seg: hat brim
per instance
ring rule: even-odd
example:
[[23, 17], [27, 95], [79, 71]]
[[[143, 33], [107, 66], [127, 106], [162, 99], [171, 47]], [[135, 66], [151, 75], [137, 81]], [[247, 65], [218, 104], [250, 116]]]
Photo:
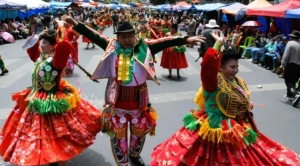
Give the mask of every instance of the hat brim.
[[130, 30], [117, 31], [113, 33], [116, 34], [122, 34], [126, 33], [135, 32], [137, 30], [135, 29], [128, 29]]
[[300, 37], [293, 34], [287, 34], [290, 36], [296, 38], [300, 38]]
[[205, 24], [206, 27], [212, 28], [219, 27], [219, 25], [215, 25]]
[[25, 50], [32, 47], [38, 42], [39, 38], [39, 36], [37, 35], [33, 35], [35, 36], [30, 37], [25, 43], [22, 47], [23, 50]]

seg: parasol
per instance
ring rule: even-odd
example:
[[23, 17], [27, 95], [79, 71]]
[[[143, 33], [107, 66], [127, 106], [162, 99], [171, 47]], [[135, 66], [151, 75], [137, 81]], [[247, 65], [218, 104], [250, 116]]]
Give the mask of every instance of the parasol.
[[14, 36], [7, 32], [0, 32], [0, 36], [6, 41], [12, 43], [16, 42], [15, 41], [14, 37], [12, 37]]
[[262, 24], [260, 22], [256, 21], [246, 21], [245, 23], [240, 26], [246, 26], [253, 27], [262, 26]]

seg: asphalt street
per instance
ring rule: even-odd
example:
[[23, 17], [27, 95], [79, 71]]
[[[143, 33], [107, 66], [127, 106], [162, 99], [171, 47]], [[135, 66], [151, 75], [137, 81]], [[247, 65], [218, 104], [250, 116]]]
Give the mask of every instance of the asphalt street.
[[[290, 102], [283, 97], [286, 92], [286, 88], [283, 79], [272, 73], [268, 70], [261, 68], [245, 59], [241, 59], [238, 76], [243, 77], [251, 91], [251, 97], [254, 104], [254, 117], [259, 129], [265, 134], [276, 141], [290, 148], [300, 155], [300, 142], [299, 144], [300, 133], [299, 129], [300, 123], [300, 109], [292, 107]], [[160, 61], [161, 53], [157, 54], [158, 62], [155, 64], [159, 85], [152, 81], [147, 81], [149, 89], [151, 103], [158, 112], [159, 116], [156, 131], [156, 136], [148, 136], [141, 155], [146, 163], [149, 164], [151, 160], [150, 155], [154, 147], [168, 138], [180, 128], [182, 127], [182, 120], [183, 116], [196, 106], [193, 102], [196, 93], [201, 84], [200, 79], [200, 61], [194, 62], [198, 55], [196, 48], [187, 48], [186, 56], [190, 66], [186, 69], [181, 70], [181, 79], [174, 78], [170, 79], [167, 78], [168, 70], [160, 68]], [[20, 91], [31, 84], [31, 73], [33, 65], [26, 52], [21, 47], [27, 40], [17, 40], [16, 43], [10, 44], [0, 45], [0, 51], [9, 71], [7, 75], [0, 77], [0, 128], [2, 126], [15, 104], [11, 99], [11, 94], [15, 92]], [[111, 152], [109, 137], [103, 133], [99, 133], [94, 144], [77, 157], [68, 162], [68, 166], [112, 166], [116, 165]], [[70, 83], [80, 89], [81, 96], [89, 101], [100, 110], [102, 110], [104, 93], [107, 80], [105, 78], [98, 83], [93, 82], [76, 66], [72, 77], [66, 78]], [[87, 70], [91, 73], [95, 70], [101, 56], [104, 52], [101, 48], [97, 47], [93, 49], [85, 49], [86, 44], [81, 42], [81, 38], [79, 39], [79, 63]], [[115, 36], [112, 32], [112, 28], [108, 28], [103, 33], [111, 38]], [[0, 158], [0, 165], [6, 166], [11, 164], [4, 162]], [[174, 69], [173, 74], [177, 74]]]

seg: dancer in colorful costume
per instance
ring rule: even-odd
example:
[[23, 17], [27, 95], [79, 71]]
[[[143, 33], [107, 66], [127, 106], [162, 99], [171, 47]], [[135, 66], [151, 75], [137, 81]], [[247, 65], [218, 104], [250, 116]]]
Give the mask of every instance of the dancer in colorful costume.
[[152, 158], [151, 166], [179, 165], [196, 166], [224, 166], [230, 165], [253, 166], [293, 166], [300, 165], [299, 159], [295, 153], [267, 137], [257, 129], [255, 123], [252, 118], [251, 110], [253, 106], [250, 101], [250, 93], [243, 79], [236, 76], [238, 69], [238, 60], [240, 56], [233, 45], [223, 44], [223, 37], [219, 37], [218, 33], [214, 31], [212, 35], [216, 40], [214, 47], [208, 49], [201, 64], [201, 74], [202, 86], [199, 90], [194, 101], [198, 104], [199, 108], [193, 110], [183, 118], [184, 126], [169, 139], [154, 148], [154, 152], [151, 154]]
[[5, 66], [4, 62], [1, 55], [0, 56], [0, 66], [1, 72], [0, 76], [2, 76], [7, 73], [9, 72]]
[[[135, 35], [135, 30], [129, 22], [124, 22], [120, 23], [116, 32], [117, 38], [109, 40], [105, 37], [98, 34], [82, 24], [75, 22], [71, 17], [66, 17], [66, 21], [73, 25], [73, 29], [85, 36], [105, 50], [106, 50], [91, 79], [99, 79], [108, 78], [107, 86], [105, 96], [105, 104], [106, 108], [103, 113], [102, 121], [103, 125], [102, 131], [107, 133], [110, 137], [113, 154], [118, 165], [127, 166], [129, 159], [136, 165], [141, 166], [145, 164], [140, 156], [145, 140], [147, 134], [154, 135], [156, 123], [157, 115], [155, 111], [150, 105], [146, 79], [150, 79], [157, 82], [155, 74], [153, 59], [151, 54], [155, 54], [165, 48], [175, 45], [182, 45], [186, 43], [192, 43], [204, 41], [202, 37], [171, 37], [154, 40], [142, 39], [138, 40]], [[127, 135], [128, 127], [130, 127], [130, 135]], [[130, 142], [128, 146], [128, 137], [130, 137]]]
[[172, 24], [170, 20], [169, 21], [168, 16], [166, 13], [163, 17], [163, 20], [161, 20], [161, 32], [162, 30], [161, 35], [162, 37], [166, 36], [167, 33], [170, 32], [170, 28]]
[[96, 134], [101, 130], [101, 112], [79, 96], [78, 90], [61, 78], [72, 48], [72, 46], [67, 40], [57, 41], [55, 34], [55, 30], [50, 29], [43, 31], [40, 35], [40, 39], [42, 39], [41, 50], [39, 49], [40, 43], [37, 35], [33, 36], [27, 40], [26, 48], [30, 58], [35, 64], [33, 72], [32, 86], [20, 92], [14, 93], [12, 97], [16, 104], [6, 121], [1, 132], [2, 141], [0, 147], [0, 153], [3, 160], [16, 165], [42, 165], [57, 162], [59, 166], [66, 166], [66, 161], [71, 159], [93, 144]]
[[[94, 21], [93, 15], [89, 15], [88, 19], [86, 20], [85, 25], [86, 25], [91, 28], [94, 29], [96, 29], [97, 25], [97, 23], [95, 19]], [[93, 46], [90, 48], [94, 48], [95, 47], [94, 43], [90, 41], [87, 37], [83, 36], [82, 38], [82, 42], [86, 42], [87, 44], [86, 49], [89, 49], [89, 45], [91, 42]]]
[[145, 20], [140, 20], [139, 23], [137, 31], [138, 35], [137, 35], [139, 39], [158, 39], [158, 37], [155, 32], [154, 32], [152, 28], [151, 28], [147, 25], [147, 21]]
[[[164, 50], [162, 55], [160, 67], [161, 65], [163, 68], [167, 68], [169, 71], [168, 79], [172, 77], [172, 69], [177, 69], [177, 78], [181, 78], [179, 71], [180, 69], [189, 67], [188, 66], [188, 63], [184, 51], [185, 53], [186, 49], [184, 46], [172, 46], [174, 47], [170, 47]], [[172, 30], [165, 35], [168, 36], [181, 36], [181, 34], [182, 33], [178, 32], [178, 25], [176, 24], [172, 24], [171, 29]]]
[[162, 37], [161, 22], [161, 20], [158, 13], [156, 13], [153, 20], [152, 27], [151, 27], [155, 32], [156, 34], [159, 38]]

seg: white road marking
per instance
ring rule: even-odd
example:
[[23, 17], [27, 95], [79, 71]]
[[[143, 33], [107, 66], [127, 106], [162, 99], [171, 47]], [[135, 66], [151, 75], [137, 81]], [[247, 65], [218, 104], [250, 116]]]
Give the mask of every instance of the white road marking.
[[6, 88], [10, 86], [16, 82], [16, 81], [20, 79], [28, 73], [32, 71], [34, 64], [34, 63], [30, 61], [26, 63], [14, 70], [10, 70], [10, 72], [6, 75], [4, 76], [6, 77], [1, 77], [0, 80], [3, 80], [1, 81], [0, 82], [4, 82], [4, 78], [5, 79], [5, 83], [0, 84], [0, 88]]
[[4, 60], [4, 63], [6, 67], [20, 60], [19, 58], [17, 59], [12, 59]]

